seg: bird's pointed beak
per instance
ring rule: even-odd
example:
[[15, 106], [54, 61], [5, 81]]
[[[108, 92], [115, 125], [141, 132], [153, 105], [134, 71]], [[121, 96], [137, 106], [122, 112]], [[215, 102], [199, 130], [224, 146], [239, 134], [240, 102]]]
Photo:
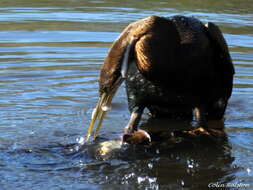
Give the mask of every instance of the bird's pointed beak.
[[96, 139], [97, 136], [100, 129], [102, 125], [103, 120], [106, 114], [106, 112], [110, 110], [112, 100], [117, 90], [123, 81], [122, 77], [119, 77], [112, 87], [110, 91], [108, 92], [103, 92], [100, 97], [98, 102], [92, 113], [91, 120], [88, 130], [86, 134], [86, 143], [89, 139], [89, 137], [90, 137], [94, 127], [97, 119], [99, 119], [96, 130], [95, 129], [94, 137], [92, 138]]

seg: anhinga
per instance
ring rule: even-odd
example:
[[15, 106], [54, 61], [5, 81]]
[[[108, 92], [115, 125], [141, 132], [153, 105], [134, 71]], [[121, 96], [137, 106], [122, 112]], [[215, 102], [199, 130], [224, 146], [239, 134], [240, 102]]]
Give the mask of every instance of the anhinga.
[[229, 52], [227, 44], [218, 26], [210, 22], [205, 25], [197, 19], [192, 17], [178, 16], [169, 17], [169, 18], [155, 16], [151, 16], [132, 23], [127, 26], [113, 44], [102, 66], [100, 75], [99, 84], [100, 99], [96, 107], [93, 112], [91, 121], [86, 138], [88, 139], [93, 129], [96, 119], [100, 118], [97, 129], [93, 137], [96, 138], [98, 132], [105, 114], [109, 109], [113, 96], [123, 81], [125, 81], [129, 107], [131, 114], [130, 119], [124, 131], [125, 134], [132, 134], [137, 131], [139, 122], [144, 109], [147, 108], [154, 117], [187, 118], [195, 118], [199, 125], [205, 127], [205, 121], [208, 119], [222, 119], [229, 99], [232, 92], [234, 69]]

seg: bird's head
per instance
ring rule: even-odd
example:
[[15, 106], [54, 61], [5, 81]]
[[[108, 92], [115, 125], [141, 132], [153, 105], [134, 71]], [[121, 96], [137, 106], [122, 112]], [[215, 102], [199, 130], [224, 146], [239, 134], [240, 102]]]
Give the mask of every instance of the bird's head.
[[113, 44], [101, 68], [99, 83], [99, 100], [92, 114], [91, 121], [88, 131], [86, 135], [86, 141], [90, 136], [94, 126], [98, 117], [100, 119], [96, 130], [94, 134], [94, 140], [98, 133], [102, 123], [104, 117], [106, 112], [110, 109], [112, 100], [117, 90], [125, 79], [127, 73], [128, 67], [130, 61], [133, 57], [133, 50], [135, 42], [134, 38], [129, 38], [124, 32]]

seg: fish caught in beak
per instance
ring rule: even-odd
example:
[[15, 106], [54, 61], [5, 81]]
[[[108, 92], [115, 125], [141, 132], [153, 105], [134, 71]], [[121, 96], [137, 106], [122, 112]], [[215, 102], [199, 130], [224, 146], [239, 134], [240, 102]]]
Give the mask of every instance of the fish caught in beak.
[[97, 136], [102, 125], [103, 120], [107, 112], [108, 111], [109, 111], [111, 107], [111, 103], [114, 96], [117, 90], [123, 81], [123, 80], [120, 76], [117, 81], [113, 85], [111, 90], [107, 92], [103, 92], [100, 97], [98, 102], [92, 113], [91, 120], [88, 130], [86, 134], [86, 143], [89, 139], [89, 137], [90, 137], [94, 127], [97, 119], [99, 119], [93, 138], [96, 139]]

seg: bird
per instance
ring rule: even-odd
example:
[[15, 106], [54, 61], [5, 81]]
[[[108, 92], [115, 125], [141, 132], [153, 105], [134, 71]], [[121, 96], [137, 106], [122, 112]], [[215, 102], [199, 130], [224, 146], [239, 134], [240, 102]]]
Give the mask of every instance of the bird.
[[110, 108], [113, 97], [121, 84], [125, 81], [130, 118], [126, 126], [123, 131], [125, 135], [135, 134], [142, 116], [144, 109], [148, 109], [152, 117], [159, 118], [163, 117], [181, 119], [191, 118], [197, 122], [197, 128], [202, 127], [206, 130], [206, 121], [212, 119], [219, 120], [223, 119], [226, 108], [233, 89], [233, 78], [235, 71], [229, 51], [227, 43], [221, 31], [217, 25], [211, 22], [205, 23], [194, 17], [190, 17], [179, 15], [168, 17], [150, 16], [131, 23], [126, 27], [112, 45], [107, 55], [101, 68], [99, 82], [99, 100], [92, 114], [90, 125], [85, 138], [88, 140], [93, 130], [96, 120], [99, 119], [97, 127], [94, 135], [94, 139], [96, 138], [100, 129], [105, 115]]

